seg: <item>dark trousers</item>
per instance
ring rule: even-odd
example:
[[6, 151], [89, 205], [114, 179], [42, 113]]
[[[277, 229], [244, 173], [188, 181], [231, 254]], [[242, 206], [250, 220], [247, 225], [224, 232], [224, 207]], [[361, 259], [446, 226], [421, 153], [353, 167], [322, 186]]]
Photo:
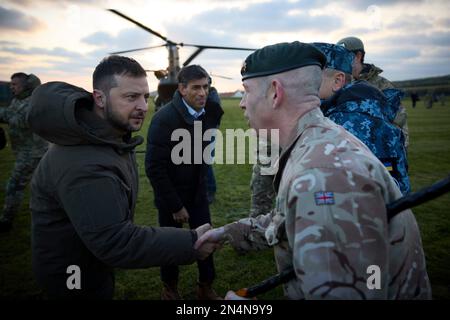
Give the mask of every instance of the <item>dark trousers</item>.
[[[209, 207], [206, 198], [197, 205], [184, 205], [189, 214], [189, 225], [192, 230], [206, 223], [211, 223]], [[199, 271], [199, 276], [198, 281], [203, 282], [212, 283], [215, 277], [215, 269], [212, 255], [204, 260], [197, 260], [198, 269]], [[161, 280], [166, 283], [173, 283], [178, 281], [179, 271], [178, 266], [165, 266], [160, 268]], [[176, 223], [173, 219], [172, 213], [170, 213], [159, 211], [159, 223], [161, 227], [175, 227], [180, 228], [183, 226], [179, 223]]]
[[217, 187], [216, 186], [216, 182], [214, 173], [212, 165], [208, 165], [206, 179], [207, 191], [209, 195], [214, 195], [216, 192]]

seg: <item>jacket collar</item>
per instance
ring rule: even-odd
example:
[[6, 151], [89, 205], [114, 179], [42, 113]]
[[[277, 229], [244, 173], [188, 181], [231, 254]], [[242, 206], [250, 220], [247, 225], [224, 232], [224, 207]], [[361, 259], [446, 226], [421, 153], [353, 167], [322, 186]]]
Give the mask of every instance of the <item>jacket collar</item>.
[[195, 120], [196, 120], [188, 111], [182, 99], [182, 97], [178, 90], [177, 90], [174, 95], [172, 101], [173, 104], [178, 113], [180, 114], [185, 122], [190, 125], [193, 125]]
[[189, 114], [193, 116], [196, 120], [197, 119], [205, 113], [205, 108], [203, 108], [199, 111], [197, 111], [188, 104], [184, 98], [182, 98], [182, 101], [187, 109]]

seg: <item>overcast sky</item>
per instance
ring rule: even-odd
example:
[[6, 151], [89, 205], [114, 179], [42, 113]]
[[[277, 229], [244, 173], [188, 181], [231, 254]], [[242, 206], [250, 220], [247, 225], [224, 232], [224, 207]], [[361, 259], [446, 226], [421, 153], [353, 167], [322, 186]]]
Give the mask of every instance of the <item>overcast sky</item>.
[[[304, 42], [335, 42], [346, 36], [357, 36], [363, 40], [366, 50], [366, 61], [377, 65], [384, 70], [383, 75], [392, 81], [450, 74], [450, 1], [438, 0], [387, 1], [351, 0], [345, 1], [265, 0], [199, 1], [170, 0], [159, 1], [73, 0], [58, 1], [44, 0], [2, 0], [0, 4], [0, 80], [9, 80], [11, 74], [20, 71], [37, 74], [43, 82], [59, 80], [69, 82], [91, 91], [91, 75], [97, 63], [110, 52], [163, 44], [162, 40], [105, 9], [110, 8], [118, 10], [174, 41], [186, 43], [257, 48], [278, 42], [298, 40]], [[222, 92], [242, 89], [239, 72], [243, 61], [250, 52], [238, 51], [205, 50], [192, 62], [200, 64], [212, 73], [234, 78], [230, 80], [213, 77], [215, 86]], [[165, 48], [160, 48], [127, 54], [137, 60], [147, 69], [163, 69], [167, 67], [167, 52]], [[185, 47], [180, 49], [181, 63], [193, 52], [192, 48]], [[155, 90], [158, 81], [149, 73], [150, 90]]]

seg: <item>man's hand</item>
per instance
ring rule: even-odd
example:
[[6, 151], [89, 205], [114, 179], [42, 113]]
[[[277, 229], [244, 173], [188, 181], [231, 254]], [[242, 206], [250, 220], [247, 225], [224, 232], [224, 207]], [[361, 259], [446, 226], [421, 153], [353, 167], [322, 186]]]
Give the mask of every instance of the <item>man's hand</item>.
[[198, 238], [195, 244], [194, 248], [197, 249], [202, 246], [209, 243], [214, 244], [217, 248], [221, 247], [222, 244], [225, 240], [225, 232], [224, 227], [219, 227], [221, 228], [212, 229], [206, 232], [201, 236]]
[[[213, 253], [218, 247], [219, 246], [215, 243], [210, 242], [206, 242], [201, 245], [197, 245], [198, 239], [197, 241], [194, 246], [194, 248], [196, 251], [196, 255], [197, 259], [202, 260], [206, 259], [209, 255]], [[212, 228], [210, 224], [209, 223], [201, 226], [195, 229], [198, 238], [199, 239], [207, 233]]]
[[195, 231], [197, 234], [197, 239], [198, 239], [203, 236], [206, 232], [212, 229], [212, 228], [211, 224], [207, 223], [196, 228]]
[[177, 212], [173, 213], [173, 218], [175, 222], [183, 224], [183, 223], [187, 223], [189, 219], [189, 214], [185, 208], [186, 207], [182, 207], [182, 209]]

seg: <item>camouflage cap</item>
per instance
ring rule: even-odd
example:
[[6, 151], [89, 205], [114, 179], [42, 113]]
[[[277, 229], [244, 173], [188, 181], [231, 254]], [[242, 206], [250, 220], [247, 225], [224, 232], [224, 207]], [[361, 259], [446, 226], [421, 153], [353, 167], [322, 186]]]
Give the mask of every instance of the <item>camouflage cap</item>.
[[327, 60], [326, 68], [329, 68], [341, 71], [348, 74], [352, 74], [352, 64], [354, 57], [354, 53], [353, 53], [346, 49], [342, 46], [328, 43], [321, 43], [315, 42], [317, 43], [311, 43], [315, 46], [326, 56]]
[[289, 43], [285, 42], [267, 46], [257, 50], [247, 57], [241, 69], [242, 80], [246, 80], [246, 79], [271, 75], [311, 65], [316, 65], [323, 69], [326, 63], [326, 58], [322, 52], [312, 45], [295, 41], [296, 42]]
[[353, 52], [356, 51], [360, 51], [365, 52], [363, 42], [359, 38], [351, 36], [352, 37], [347, 37], [342, 39], [337, 42], [337, 45], [340, 45]]

